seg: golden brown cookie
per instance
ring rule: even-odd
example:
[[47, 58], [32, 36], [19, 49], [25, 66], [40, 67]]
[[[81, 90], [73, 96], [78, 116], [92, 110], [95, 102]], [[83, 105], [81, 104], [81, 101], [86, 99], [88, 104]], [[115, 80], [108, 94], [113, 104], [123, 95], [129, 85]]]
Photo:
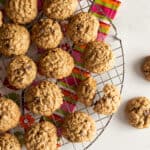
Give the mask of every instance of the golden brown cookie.
[[95, 41], [93, 42], [92, 42], [88, 44], [86, 49], [84, 53], [83, 59], [85, 68], [87, 69], [91, 72], [96, 73], [103, 73], [109, 70], [113, 67], [114, 63], [114, 57], [111, 47], [107, 44], [103, 42], [99, 42]]
[[10, 63], [7, 69], [7, 77], [9, 82], [11, 86], [15, 87], [17, 89], [23, 89], [30, 85], [36, 77], [37, 69], [36, 65], [33, 61], [33, 60], [28, 57], [24, 55], [18, 55], [20, 56], [16, 56]]
[[134, 98], [129, 101], [126, 106], [126, 114], [130, 125], [131, 124], [133, 127], [141, 129], [143, 128], [147, 128], [150, 127], [150, 100], [148, 98], [144, 97], [136, 97], [138, 98]]
[[48, 122], [39, 122], [41, 123], [37, 123], [32, 126], [31, 127], [25, 134], [25, 138], [26, 146], [27, 150], [56, 150], [57, 148], [57, 133], [56, 128], [52, 123]]
[[42, 115], [46, 116], [50, 116], [53, 112], [59, 108], [63, 102], [63, 95], [61, 91], [57, 85], [49, 81], [41, 81], [38, 85], [34, 86], [31, 86], [27, 91], [25, 95], [27, 106], [33, 113]]
[[0, 12], [0, 28], [2, 26], [3, 22], [3, 15], [1, 11]]
[[0, 26], [0, 52], [6, 56], [18, 55], [25, 54], [28, 50], [30, 43], [30, 35], [28, 31], [25, 27], [19, 25], [11, 24], [3, 24], [1, 28]]
[[79, 45], [83, 44], [88, 43], [95, 40], [97, 37], [97, 35], [99, 27], [99, 23], [97, 18], [93, 15], [90, 13], [82, 12], [77, 14], [71, 18], [70, 19], [67, 31], [68, 35], [75, 44], [79, 44]]
[[77, 88], [77, 90], [76, 90], [79, 102], [83, 103], [85, 106], [91, 106], [93, 104], [94, 98], [96, 94], [96, 81], [91, 77], [88, 78], [82, 81], [81, 82]]
[[119, 89], [114, 85], [110, 84], [106, 84], [103, 89], [104, 94], [102, 98], [98, 101], [96, 103], [94, 107], [94, 111], [98, 113], [99, 114], [110, 115], [116, 112], [117, 112], [118, 109], [120, 105], [121, 101], [121, 97]]
[[6, 14], [14, 23], [23, 24], [29, 23], [35, 19], [37, 15], [38, 11], [37, 0], [6, 0], [5, 9]]
[[15, 127], [18, 125], [19, 121], [21, 115], [20, 110], [17, 104], [11, 100], [3, 97], [0, 97], [0, 132], [6, 132], [6, 131]]
[[43, 10], [44, 8], [44, 12], [47, 17], [54, 19], [62, 20], [66, 19], [72, 15], [75, 11], [78, 5], [78, 0], [45, 0], [44, 6]]
[[39, 70], [40, 74], [41, 74], [47, 77], [53, 77], [51, 78], [61, 79], [70, 75], [71, 74], [74, 67], [74, 61], [70, 54], [64, 50], [63, 50], [59, 48], [54, 48], [56, 49], [52, 49], [46, 52], [44, 56], [40, 59], [39, 64]]
[[67, 139], [72, 142], [84, 142], [91, 141], [93, 138], [96, 132], [96, 128], [95, 121], [89, 116], [85, 113], [81, 112], [74, 112], [76, 113], [72, 113], [67, 116], [64, 121], [62, 129], [62, 135]]
[[149, 80], [150, 82], [150, 56], [149, 56], [145, 58], [143, 63], [142, 66], [142, 71], [145, 77], [145, 79]]
[[21, 147], [19, 142], [17, 138], [13, 135], [7, 133], [3, 133], [5, 134], [0, 135], [0, 150], [21, 150]]
[[56, 48], [60, 43], [63, 37], [63, 36], [60, 25], [56, 21], [49, 19], [41, 19], [40, 21], [33, 26], [31, 33], [32, 38], [33, 42], [36, 42], [34, 43], [38, 45], [37, 46], [41, 48], [46, 49]]

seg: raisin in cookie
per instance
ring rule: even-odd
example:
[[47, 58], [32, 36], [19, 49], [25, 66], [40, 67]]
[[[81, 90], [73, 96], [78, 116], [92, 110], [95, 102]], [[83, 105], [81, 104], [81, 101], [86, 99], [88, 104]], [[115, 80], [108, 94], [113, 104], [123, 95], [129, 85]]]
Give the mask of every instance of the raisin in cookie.
[[7, 56], [18, 55], [25, 54], [28, 50], [30, 43], [30, 35], [28, 31], [25, 27], [19, 25], [11, 24], [3, 24], [1, 28], [0, 26], [0, 51], [3, 55]]
[[114, 61], [114, 56], [112, 51], [110, 47], [110, 46], [103, 42], [99, 42], [96, 41], [92, 42], [88, 44], [86, 49], [84, 53], [83, 60], [85, 68], [89, 70], [90, 72], [97, 73], [103, 73], [109, 70], [113, 67]]
[[57, 133], [56, 128], [52, 123], [48, 122], [39, 122], [41, 123], [37, 123], [32, 126], [31, 127], [25, 134], [25, 141], [27, 150], [56, 150], [57, 148]]
[[141, 128], [146, 128], [150, 127], [150, 100], [148, 98], [144, 97], [139, 97], [135, 98], [129, 101], [126, 106], [126, 114], [129, 122], [133, 127], [143, 129]]
[[37, 0], [6, 0], [5, 9], [6, 14], [14, 23], [23, 24], [29, 23], [35, 19], [37, 15], [38, 11]]
[[50, 77], [58, 79], [61, 79], [70, 75], [71, 74], [74, 67], [74, 61], [70, 54], [67, 52], [59, 48], [54, 48], [56, 49], [52, 49], [46, 52], [44, 56], [40, 59], [39, 64], [39, 70], [40, 74], [47, 76], [45, 77]]
[[74, 112], [76, 113], [72, 113], [67, 116], [64, 121], [62, 129], [62, 135], [67, 139], [72, 142], [85, 142], [90, 141], [92, 140], [94, 136], [96, 131], [96, 127], [95, 122], [91, 117], [86, 114], [82, 112]]
[[0, 28], [2, 26], [3, 22], [3, 15], [1, 11], [0, 12]]
[[2, 97], [0, 97], [0, 132], [6, 132], [6, 131], [15, 127], [18, 125], [19, 121], [21, 115], [20, 110], [16, 103], [9, 99]]
[[118, 109], [120, 105], [121, 101], [121, 97], [119, 89], [115, 86], [111, 84], [106, 84], [103, 89], [104, 94], [102, 98], [98, 101], [96, 103], [94, 107], [94, 111], [98, 113], [99, 114], [110, 115], [116, 112], [117, 112]]
[[56, 48], [60, 43], [63, 37], [63, 36], [60, 25], [56, 21], [49, 19], [42, 19], [34, 25], [32, 29], [31, 34], [33, 42], [36, 42], [34, 43], [38, 45], [37, 46], [41, 48], [46, 49]]
[[0, 150], [21, 150], [21, 147], [19, 142], [17, 138], [13, 135], [7, 133], [3, 133], [5, 134], [0, 135]]
[[25, 95], [27, 106], [32, 112], [36, 114], [40, 114], [45, 116], [49, 116], [56, 110], [60, 107], [63, 102], [63, 95], [61, 91], [57, 85], [48, 81], [43, 81], [38, 84], [39, 85], [33, 86], [31, 86], [27, 91]]
[[79, 45], [93, 41], [97, 38], [97, 34], [99, 27], [99, 23], [96, 17], [90, 13], [82, 12], [77, 14], [71, 18], [70, 19], [67, 31], [68, 35], [75, 44], [79, 44]]
[[44, 11], [45, 15], [49, 17], [49, 18], [61, 20], [67, 19], [69, 17], [74, 13], [78, 5], [78, 0], [45, 0], [44, 7]]
[[150, 82], [150, 56], [149, 56], [147, 57], [146, 57], [142, 65], [142, 71], [145, 77], [145, 79], [149, 80]]
[[76, 90], [79, 102], [83, 103], [85, 106], [90, 106], [94, 103], [93, 102], [96, 92], [96, 81], [91, 77], [88, 78], [82, 81], [81, 82], [77, 88], [77, 90]]
[[37, 70], [36, 64], [33, 61], [33, 60], [28, 57], [23, 55], [18, 55], [20, 56], [16, 56], [10, 63], [7, 70], [7, 77], [10, 85], [16, 88], [17, 89], [23, 89], [30, 85], [32, 83], [36, 76]]

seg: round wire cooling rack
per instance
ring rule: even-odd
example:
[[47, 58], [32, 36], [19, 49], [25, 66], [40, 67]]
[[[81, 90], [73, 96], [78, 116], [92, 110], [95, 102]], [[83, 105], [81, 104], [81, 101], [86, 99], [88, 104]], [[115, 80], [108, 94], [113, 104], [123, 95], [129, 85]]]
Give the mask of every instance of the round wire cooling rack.
[[[117, 86], [120, 90], [122, 92], [123, 85], [124, 79], [124, 75], [125, 71], [124, 66], [124, 53], [121, 39], [118, 38], [117, 29], [111, 20], [107, 20], [112, 26], [110, 33], [106, 39], [106, 42], [109, 43], [113, 50], [114, 54], [116, 58], [115, 64], [113, 68], [107, 72], [102, 74], [92, 74], [92, 75], [95, 79], [97, 82], [97, 89], [96, 96], [94, 101], [95, 101], [99, 100], [102, 94], [102, 90], [105, 84], [107, 83], [111, 83]], [[6, 69], [7, 65], [10, 60], [11, 59], [6, 59], [5, 57], [1, 56], [0, 65], [0, 74], [4, 75], [0, 78], [0, 92], [1, 94], [13, 99], [19, 104], [22, 109], [22, 114], [24, 115], [22, 119], [24, 122], [19, 123], [23, 126], [20, 126], [10, 131], [13, 133], [18, 137], [21, 138], [18, 140], [23, 141], [23, 136], [26, 126], [30, 126], [34, 121], [37, 122], [41, 119], [41, 116], [38, 116], [33, 114], [29, 111], [24, 108], [25, 107], [24, 96], [24, 91], [16, 91], [10, 88], [6, 88], [9, 86], [3, 86], [3, 83], [5, 79], [6, 73]], [[97, 129], [96, 134], [93, 140], [89, 142], [81, 143], [72, 143], [66, 140], [65, 138], [61, 137], [59, 142], [61, 145], [61, 150], [85, 150], [89, 148], [102, 134], [110, 122], [112, 117], [112, 114], [111, 116], [107, 116], [96, 114], [91, 107], [88, 108], [83, 105], [77, 102], [76, 106], [76, 110], [84, 112], [88, 114], [95, 120]], [[88, 12], [93, 3], [94, 0], [79, 0], [79, 3], [78, 7], [77, 12]], [[34, 60], [33, 56], [37, 57], [35, 51], [29, 51], [33, 54], [29, 54]], [[69, 107], [67, 112], [71, 112]], [[28, 27], [28, 28], [33, 25], [31, 23]], [[40, 76], [40, 79], [46, 79], [44, 78]], [[41, 16], [41, 12], [39, 16], [38, 18], [42, 17]], [[28, 124], [23, 123], [28, 121]], [[25, 150], [24, 146], [22, 150]], [[7, 85], [7, 80], [5, 84]]]

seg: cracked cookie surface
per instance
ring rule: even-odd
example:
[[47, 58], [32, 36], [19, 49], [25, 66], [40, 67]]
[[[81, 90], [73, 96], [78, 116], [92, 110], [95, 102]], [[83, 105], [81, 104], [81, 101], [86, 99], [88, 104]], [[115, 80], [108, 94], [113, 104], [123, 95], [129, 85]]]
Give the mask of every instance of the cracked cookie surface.
[[65, 119], [63, 124], [62, 131], [62, 135], [67, 139], [72, 142], [83, 142], [90, 141], [92, 140], [94, 136], [96, 131], [96, 127], [95, 122], [92, 118], [85, 113], [81, 112], [75, 112], [67, 115]]
[[128, 119], [129, 125], [130, 123], [133, 127], [143, 129], [141, 128], [146, 128], [150, 127], [150, 100], [148, 98], [144, 97], [136, 97], [138, 98], [134, 98], [127, 103], [126, 108], [126, 114]]
[[18, 55], [20, 56], [16, 56], [10, 63], [7, 69], [7, 77], [10, 85], [16, 88], [17, 89], [23, 89], [30, 85], [36, 77], [37, 69], [36, 65], [32, 59], [24, 55]]
[[94, 42], [88, 43], [88, 44], [84, 52], [83, 59], [84, 64], [85, 68], [89, 70], [90, 72], [97, 73], [103, 73], [109, 70], [113, 67], [114, 63], [114, 57], [111, 47], [107, 44], [103, 42], [99, 42], [95, 41]]
[[25, 54], [28, 50], [30, 43], [30, 35], [28, 31], [25, 27], [19, 25], [7, 23], [8, 24], [3, 24], [0, 28], [0, 51], [3, 55], [8, 56], [18, 55]]
[[37, 123], [30, 127], [25, 134], [25, 142], [27, 150], [56, 150], [57, 148], [57, 133], [56, 128], [52, 123], [48, 122], [44, 121], [46, 122], [43, 122]]
[[51, 78], [61, 79], [70, 75], [71, 74], [74, 67], [74, 61], [71, 55], [67, 52], [66, 51], [59, 48], [54, 48], [56, 49], [52, 49], [46, 52], [44, 56], [42, 57], [41, 58], [39, 62], [39, 70], [40, 74], [41, 74], [47, 77], [53, 77]]
[[77, 90], [76, 90], [79, 102], [83, 103], [85, 106], [91, 106], [93, 104], [94, 98], [96, 94], [96, 81], [91, 77], [88, 78], [82, 81], [81, 82], [77, 88]]
[[2, 134], [0, 136], [0, 150], [21, 150], [21, 147], [17, 138], [13, 135], [6, 133]]
[[119, 89], [115, 86], [111, 84], [106, 84], [103, 89], [103, 93], [104, 93], [103, 97], [98, 101], [96, 103], [94, 107], [94, 111], [98, 113], [99, 114], [110, 115], [116, 112], [117, 112], [118, 109], [120, 105], [121, 101], [121, 97]]
[[13, 128], [17, 126], [18, 125], [21, 114], [20, 110], [17, 104], [11, 100], [3, 97], [0, 97], [0, 132], [4, 132], [8, 131], [8, 130]]
[[37, 0], [6, 0], [5, 7], [5, 11], [7, 16], [15, 23], [21, 24], [25, 24], [29, 23], [35, 19], [37, 15], [38, 11]]
[[63, 95], [61, 91], [57, 85], [49, 81], [44, 80], [46, 81], [41, 81], [38, 85], [34, 86], [31, 86], [27, 91], [25, 95], [25, 99], [26, 99], [27, 106], [33, 113], [42, 115], [47, 116], [53, 115], [51, 114], [60, 107], [63, 102]]
[[39, 48], [47, 49], [56, 48], [60, 43], [63, 37], [63, 36], [60, 25], [55, 21], [51, 19], [42, 19], [34, 25], [33, 26], [31, 31], [31, 35], [33, 42], [35, 42]]
[[98, 20], [95, 16], [90, 13], [89, 13], [81, 12], [83, 13], [79, 13], [70, 18], [68, 26], [67, 33], [68, 35], [75, 44], [79, 44], [79, 45], [94, 41], [97, 37], [98, 30], [99, 28], [99, 24]]
[[74, 13], [78, 5], [78, 0], [45, 0], [44, 7], [44, 12], [49, 18], [61, 20], [67, 19], [69, 17]]

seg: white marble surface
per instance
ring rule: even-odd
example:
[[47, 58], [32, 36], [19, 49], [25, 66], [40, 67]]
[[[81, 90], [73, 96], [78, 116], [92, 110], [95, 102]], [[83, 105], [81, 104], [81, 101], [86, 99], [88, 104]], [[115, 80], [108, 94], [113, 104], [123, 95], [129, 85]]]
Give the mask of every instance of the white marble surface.
[[136, 96], [145, 96], [150, 97], [150, 82], [145, 81], [142, 77], [140, 70], [140, 66], [141, 60], [144, 56], [150, 55], [150, 0], [126, 0], [123, 2], [118, 14], [115, 20], [115, 24], [117, 25], [119, 32], [119, 36], [123, 41], [126, 59], [126, 71], [124, 87], [123, 94], [123, 101], [118, 113], [114, 116], [111, 122], [103, 134], [88, 150], [150, 150], [150, 129], [139, 130], [129, 126], [126, 121], [124, 114], [124, 106], [127, 100]]

